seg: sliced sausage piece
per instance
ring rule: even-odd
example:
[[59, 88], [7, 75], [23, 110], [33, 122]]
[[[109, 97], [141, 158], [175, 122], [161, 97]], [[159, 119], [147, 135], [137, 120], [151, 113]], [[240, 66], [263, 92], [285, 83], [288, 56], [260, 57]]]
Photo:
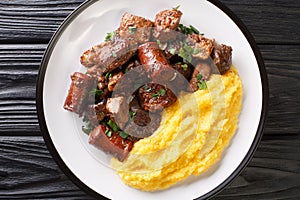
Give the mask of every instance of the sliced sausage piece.
[[215, 43], [215, 47], [212, 54], [212, 58], [215, 65], [217, 66], [218, 70], [221, 75], [226, 73], [231, 67], [232, 63], [232, 48], [223, 44], [220, 45]]
[[153, 83], [149, 83], [139, 89], [138, 93], [141, 104], [144, 110], [151, 111], [149, 112], [154, 112], [162, 110], [164, 108], [169, 106], [174, 103], [177, 99], [176, 95], [169, 89], [161, 85]]
[[167, 42], [167, 41], [176, 39], [176, 36], [177, 34], [175, 30], [177, 29], [181, 19], [182, 14], [184, 14], [180, 11], [175, 9], [171, 9], [169, 10], [165, 10], [160, 12], [156, 15], [154, 25], [155, 27], [153, 33], [154, 38], [155, 38], [161, 41], [162, 42]]
[[126, 38], [132, 38], [137, 42], [141, 44], [149, 41], [151, 36], [151, 26], [152, 28], [154, 24], [152, 21], [139, 16], [137, 16], [127, 13], [125, 13], [122, 18], [121, 21], [118, 31], [121, 37]]
[[124, 97], [120, 96], [121, 97], [108, 98], [107, 100], [106, 109], [110, 114], [111, 118], [116, 122], [122, 130], [129, 119], [129, 109]]
[[89, 96], [89, 93], [92, 88], [95, 87], [96, 83], [96, 79], [88, 75], [79, 72], [75, 72], [71, 77], [72, 83], [71, 82], [70, 88], [68, 92], [68, 96], [66, 98], [64, 105], [64, 109], [65, 109], [78, 114], [81, 116], [85, 109], [87, 105], [86, 101]]
[[100, 66], [101, 72], [108, 72], [113, 70], [119, 67], [124, 64], [133, 56], [136, 51], [136, 47], [131, 41], [117, 37], [114, 40], [101, 43], [101, 44], [95, 46], [83, 53], [81, 57], [81, 64], [87, 67], [91, 67], [95, 65]]
[[153, 81], [156, 82], [163, 82], [167, 83], [174, 75], [174, 70], [172, 70], [172, 66], [170, 65], [163, 52], [158, 46], [156, 42], [148, 42], [138, 47], [138, 54], [141, 64], [143, 65]]
[[126, 158], [131, 150], [133, 146], [133, 141], [127, 140], [128, 139], [123, 139], [119, 134], [111, 132], [111, 134], [109, 138], [106, 134], [106, 132], [111, 131], [106, 127], [102, 125], [99, 125], [92, 130], [89, 136], [89, 143], [96, 147], [97, 148], [106, 152], [117, 158], [119, 161], [123, 162]]
[[98, 126], [101, 121], [108, 115], [106, 108], [106, 102], [104, 101], [102, 101], [97, 104], [91, 105], [89, 105], [85, 113], [85, 115], [89, 121], [93, 126]]
[[191, 34], [187, 36], [186, 42], [188, 45], [189, 46], [194, 49], [194, 51], [192, 55], [193, 58], [203, 60], [207, 60], [210, 56], [214, 48], [214, 40], [209, 39], [197, 34]]
[[209, 64], [204, 62], [201, 62], [196, 65], [190, 81], [190, 88], [194, 91], [198, 91], [196, 90], [200, 89], [198, 84], [199, 84], [200, 81], [205, 81], [209, 79], [211, 73], [211, 69]]

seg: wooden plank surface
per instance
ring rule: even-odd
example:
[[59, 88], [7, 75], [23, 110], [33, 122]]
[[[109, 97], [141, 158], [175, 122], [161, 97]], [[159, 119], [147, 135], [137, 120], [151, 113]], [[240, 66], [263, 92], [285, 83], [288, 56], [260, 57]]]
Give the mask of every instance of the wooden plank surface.
[[[82, 0], [54, 0], [50, 1], [40, 0], [0, 0], [0, 42], [5, 43], [47, 43], [49, 39], [66, 16], [74, 9], [84, 1]], [[229, 8], [241, 18], [248, 28], [253, 34], [257, 42], [265, 44], [268, 43], [300, 44], [300, 37], [299, 30], [300, 24], [299, 1], [291, 0], [278, 0], [274, 1], [256, 0], [249, 1], [229, 0], [222, 0]]]
[[[40, 137], [0, 137], [0, 199], [26, 199], [34, 197], [39, 199], [42, 198], [67, 198], [88, 199], [91, 198], [77, 189], [62, 173], [52, 159], [45, 146], [43, 139]], [[300, 159], [296, 156], [300, 154], [298, 140], [300, 136], [294, 136], [284, 140], [280, 138], [267, 136], [261, 143], [252, 160], [246, 169], [234, 182], [217, 196], [213, 199], [230, 199], [234, 200], [245, 199], [272, 199], [276, 193], [277, 199], [292, 198], [300, 198], [299, 192], [300, 186], [299, 180], [300, 178], [299, 172]]]
[[[75, 186], [59, 169], [46, 148], [39, 129], [35, 105], [35, 89], [38, 70], [43, 53], [52, 35], [67, 15], [83, 2], [83, 0], [0, 0], [0, 199], [92, 199]], [[229, 186], [214, 198], [222, 200], [257, 199], [300, 199], [300, 140], [300, 92], [300, 1], [290, 0], [220, 0], [226, 5], [243, 21], [258, 43], [265, 62], [268, 74], [270, 89], [270, 96], [269, 115], [264, 132], [264, 136], [252, 160], [240, 176]]]

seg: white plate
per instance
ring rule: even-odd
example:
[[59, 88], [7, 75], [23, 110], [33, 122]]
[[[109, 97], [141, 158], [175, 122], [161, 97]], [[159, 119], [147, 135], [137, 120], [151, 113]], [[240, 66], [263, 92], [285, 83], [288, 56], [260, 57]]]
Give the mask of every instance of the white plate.
[[[265, 118], [268, 93], [265, 69], [259, 52], [251, 36], [234, 14], [218, 1], [180, 0], [169, 1], [155, 0], [148, 1], [144, 0], [101, 0], [99, 1], [88, 1], [82, 5], [68, 17], [53, 37], [44, 56], [38, 79], [37, 90], [37, 106], [40, 125], [47, 145], [54, 158], [64, 172], [83, 190], [99, 199], [105, 197], [115, 200], [128, 199], [134, 200], [165, 199], [179, 200], [184, 199], [207, 198], [217, 193], [236, 177], [249, 161], [257, 145], [262, 134], [262, 128]], [[191, 183], [187, 182], [163, 191], [151, 193], [135, 190], [124, 185], [114, 171], [95, 158], [82, 142], [86, 140], [83, 133], [79, 133], [80, 125], [79, 121], [74, 118], [73, 114], [64, 110], [63, 105], [70, 83], [70, 75], [76, 71], [85, 71], [79, 61], [80, 54], [92, 46], [103, 41], [106, 33], [116, 29], [124, 12], [130, 13], [153, 19], [156, 13], [167, 8], [175, 7], [180, 4], [180, 10], [184, 13], [181, 23], [195, 26], [209, 38], [215, 38], [218, 42], [230, 45], [233, 49], [233, 63], [237, 68], [243, 83], [244, 95], [238, 130], [230, 145], [224, 153], [222, 159], [213, 173], [206, 173]]]

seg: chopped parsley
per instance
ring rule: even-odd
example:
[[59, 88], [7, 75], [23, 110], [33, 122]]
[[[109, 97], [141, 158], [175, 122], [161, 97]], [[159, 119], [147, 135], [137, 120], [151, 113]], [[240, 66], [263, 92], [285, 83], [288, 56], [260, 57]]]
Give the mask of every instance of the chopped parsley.
[[89, 122], [87, 117], [85, 116], [84, 115], [83, 121], [85, 124], [86, 125], [82, 126], [82, 130], [85, 134], [89, 135], [92, 130], [94, 129], [93, 125]]
[[[179, 24], [178, 27], [180, 32], [184, 33], [182, 34], [186, 34], [186, 35], [195, 33], [196, 34], [200, 34], [199, 30], [195, 28], [195, 27], [191, 25], [188, 27], [182, 24]], [[202, 33], [201, 35], [203, 35]]]
[[115, 132], [117, 132], [119, 129], [118, 125], [113, 121], [111, 120], [110, 119], [107, 123], [108, 126]]
[[115, 31], [107, 33], [106, 37], [105, 38], [105, 42], [110, 41], [112, 41], [114, 38], [116, 34], [116, 32]]
[[108, 128], [105, 132], [105, 133], [108, 137], [112, 137], [112, 133]]
[[147, 85], [145, 85], [144, 88], [145, 92], [151, 92], [152, 90], [152, 88]]
[[180, 5], [177, 6], [172, 9], [175, 10], [177, 11], [180, 7]]
[[107, 72], [105, 76], [106, 80], [107, 78], [111, 78], [112, 76], [113, 75], [109, 72], [108, 73]]
[[100, 90], [96, 88], [92, 90], [89, 92], [90, 97], [91, 96], [94, 96], [99, 98], [99, 96], [100, 98], [102, 94], [103, 96], [104, 91], [102, 90]]
[[187, 64], [184, 64], [180, 66], [182, 67], [184, 71], [187, 71], [188, 69], [188, 65]]
[[166, 94], [166, 90], [162, 88], [163, 89], [161, 89], [156, 93], [152, 94], [153, 99], [154, 98], [158, 98], [156, 97], [162, 96]]
[[176, 50], [175, 48], [171, 48], [170, 50], [169, 48], [169, 54], [170, 52], [173, 56], [174, 54], [175, 56]]
[[130, 117], [130, 119], [133, 120], [136, 115], [136, 113], [131, 110], [129, 111]]
[[197, 49], [195, 49], [190, 46], [186, 43], [183, 43], [183, 46], [180, 48], [178, 56], [182, 57], [183, 58], [185, 62], [191, 63], [192, 59], [192, 55], [198, 54], [199, 52], [199, 50]]
[[137, 28], [135, 27], [129, 26], [128, 28], [129, 32], [131, 35], [134, 34]]
[[198, 82], [197, 85], [199, 90], [203, 90], [207, 89], [207, 85], [205, 80], [202, 80], [203, 76], [199, 73], [196, 78], [197, 78]]
[[127, 138], [129, 134], [123, 131], [122, 131], [118, 134], [124, 139], [126, 139]]

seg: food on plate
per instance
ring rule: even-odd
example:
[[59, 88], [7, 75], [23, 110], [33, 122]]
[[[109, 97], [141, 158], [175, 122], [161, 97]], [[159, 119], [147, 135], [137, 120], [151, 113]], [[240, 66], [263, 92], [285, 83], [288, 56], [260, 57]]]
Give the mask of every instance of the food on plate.
[[119, 28], [107, 34], [105, 41], [90, 48], [80, 58], [80, 62], [86, 69], [86, 73], [76, 72], [71, 76], [72, 82], [63, 108], [79, 115], [83, 120], [84, 125], [81, 130], [89, 136], [89, 143], [98, 149], [112, 156], [111, 163], [112, 167], [126, 184], [135, 188], [146, 191], [152, 191], [165, 189], [185, 179], [191, 175], [198, 175], [208, 169], [219, 160], [223, 151], [229, 143], [236, 130], [241, 107], [242, 91], [242, 85], [237, 71], [232, 65], [232, 48], [207, 37], [202, 34], [192, 25], [186, 26], [180, 23], [183, 13], [177, 7], [172, 9], [164, 10], [155, 15], [154, 21], [128, 13], [123, 14]]

